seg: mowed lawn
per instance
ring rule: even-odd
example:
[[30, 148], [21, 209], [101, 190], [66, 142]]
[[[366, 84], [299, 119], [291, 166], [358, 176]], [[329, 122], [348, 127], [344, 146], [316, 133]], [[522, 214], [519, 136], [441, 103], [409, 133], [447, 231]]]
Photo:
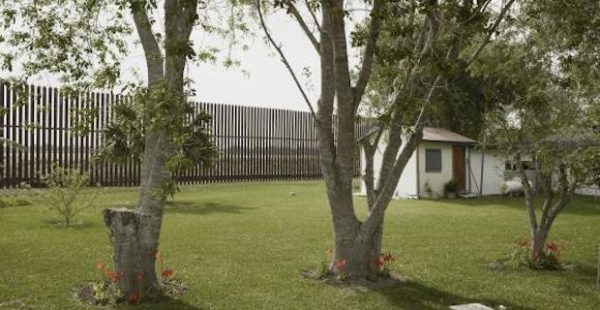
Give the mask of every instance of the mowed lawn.
[[[594, 289], [598, 246], [600, 242], [600, 201], [579, 196], [568, 209], [558, 217], [550, 239], [568, 244], [563, 259], [576, 268], [572, 271], [540, 272], [525, 270], [494, 271], [486, 267], [489, 263], [510, 252], [515, 241], [528, 236], [528, 222], [521, 198], [489, 198], [466, 200], [394, 201], [387, 212], [385, 227], [384, 249], [396, 254], [395, 270], [408, 278], [408, 282], [379, 291], [363, 292], [355, 288], [338, 288], [303, 279], [298, 275], [301, 270], [317, 267], [325, 258], [325, 250], [332, 247], [330, 217], [323, 184], [315, 181], [202, 185], [184, 188], [169, 205], [165, 214], [160, 248], [167, 266], [172, 266], [190, 288], [180, 301], [136, 308], [169, 309], [446, 309], [456, 303], [481, 302], [493, 307], [503, 305], [510, 309], [600, 309], [600, 293]], [[73, 289], [87, 280], [101, 278], [95, 267], [97, 262], [111, 263], [111, 249], [100, 212], [103, 208], [135, 203], [136, 189], [108, 189], [98, 199], [98, 205], [82, 213], [78, 217], [84, 224], [71, 228], [55, 224], [57, 217], [43, 205], [0, 208], [0, 305], [33, 309], [74, 309], [87, 308], [73, 298]], [[366, 214], [364, 198], [356, 198], [361, 217]]]

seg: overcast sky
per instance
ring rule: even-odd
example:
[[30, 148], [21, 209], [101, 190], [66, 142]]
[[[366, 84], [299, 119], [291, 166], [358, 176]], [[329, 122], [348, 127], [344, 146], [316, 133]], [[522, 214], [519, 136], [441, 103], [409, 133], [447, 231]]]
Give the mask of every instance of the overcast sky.
[[[262, 30], [258, 28], [257, 22], [251, 19], [250, 24], [257, 35], [243, 39], [250, 49], [246, 51], [237, 50], [234, 58], [240, 61], [242, 66], [228, 69], [219, 64], [188, 64], [186, 75], [194, 81], [194, 87], [196, 91], [196, 101], [241, 105], [269, 107], [296, 110], [308, 110], [307, 106], [291, 77], [272, 47], [268, 46], [265, 42]], [[312, 73], [312, 77], [308, 80], [304, 78], [303, 83], [308, 83], [314, 86], [308, 88], [309, 95], [314, 102], [318, 97], [319, 75], [319, 59], [315, 50], [297, 24], [291, 17], [281, 12], [268, 14], [267, 22], [276, 40], [281, 43], [288, 58], [298, 75], [302, 76], [303, 68], [308, 67]], [[145, 79], [146, 73], [144, 56], [140, 44], [132, 42], [128, 55], [122, 60], [122, 73], [125, 79]], [[30, 81], [36, 84], [57, 86], [57, 79], [48, 74], [40, 74]], [[207, 40], [203, 34], [196, 31], [191, 36], [197, 46]], [[219, 46], [226, 50], [227, 41], [223, 39], [215, 39], [213, 35], [210, 40], [211, 44]]]

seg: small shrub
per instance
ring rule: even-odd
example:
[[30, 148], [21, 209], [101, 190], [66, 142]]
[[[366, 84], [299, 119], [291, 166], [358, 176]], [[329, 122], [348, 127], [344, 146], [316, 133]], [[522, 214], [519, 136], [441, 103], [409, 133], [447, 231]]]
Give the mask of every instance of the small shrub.
[[[113, 305], [122, 303], [135, 304], [139, 304], [144, 300], [155, 296], [148, 296], [142, 289], [141, 281], [145, 278], [142, 273], [137, 273], [135, 278], [137, 282], [137, 291], [126, 294], [120, 291], [118, 283], [122, 280], [126, 278], [127, 271], [116, 272], [106, 265], [102, 263], [96, 263], [96, 269], [101, 273], [102, 280], [93, 281], [80, 289], [77, 296], [83, 301], [89, 304], [96, 305]], [[187, 290], [187, 286], [182, 281], [175, 279], [175, 272], [173, 268], [163, 268], [164, 258], [159, 252], [156, 256], [158, 267], [159, 282], [162, 295], [174, 298], [179, 296]]]
[[519, 267], [524, 266], [536, 270], [563, 270], [564, 266], [560, 260], [561, 253], [567, 248], [563, 245], [560, 245], [554, 242], [547, 242], [541, 256], [533, 258], [531, 256], [530, 240], [524, 239], [515, 244], [513, 251], [506, 257], [498, 262], [505, 266], [512, 267]]
[[69, 169], [54, 165], [51, 173], [42, 178], [48, 188], [43, 195], [46, 202], [50, 204], [50, 209], [56, 211], [60, 216], [64, 218], [66, 225], [71, 225], [74, 217], [81, 209], [92, 206], [97, 195], [97, 191], [90, 191], [86, 192], [86, 186], [88, 185], [89, 177], [87, 173], [83, 173], [76, 169]]
[[444, 191], [446, 194], [449, 193], [456, 193], [458, 190], [458, 182], [454, 179], [452, 179], [450, 180], [444, 184]]
[[317, 278], [322, 279], [323, 279], [330, 275], [329, 265], [333, 252], [331, 248], [330, 248], [325, 251], [325, 257], [321, 262], [317, 271]]
[[0, 208], [6, 208], [11, 206], [8, 201], [0, 198]]

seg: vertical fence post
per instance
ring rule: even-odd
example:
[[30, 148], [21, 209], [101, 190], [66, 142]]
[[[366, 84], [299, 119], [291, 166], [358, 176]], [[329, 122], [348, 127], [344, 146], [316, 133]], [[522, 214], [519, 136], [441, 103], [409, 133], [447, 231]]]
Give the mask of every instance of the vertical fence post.
[[[94, 152], [103, 145], [102, 130], [114, 117], [114, 105], [130, 99], [119, 94], [96, 92], [83, 93], [67, 97], [56, 88], [27, 85], [23, 94], [23, 105], [17, 105], [17, 92], [12, 89], [10, 84], [2, 83], [0, 87], [0, 106], [7, 112], [0, 117], [0, 138], [8, 139], [23, 146], [26, 152], [0, 144], [0, 188], [18, 186], [20, 182], [36, 183], [38, 174], [48, 174], [53, 163], [69, 168], [90, 169], [91, 183], [106, 186], [127, 186], [138, 185], [140, 180], [140, 163], [130, 159], [123, 163], [94, 162]], [[321, 174], [318, 147], [316, 121], [310, 113], [269, 108], [200, 103], [194, 103], [195, 112], [201, 109], [212, 116], [211, 133], [212, 139], [219, 149], [219, 155], [212, 167], [197, 166], [181, 173], [180, 181], [185, 184], [259, 180], [294, 180], [319, 178]], [[94, 109], [96, 117], [90, 125], [92, 130], [88, 136], [78, 136], [71, 130], [75, 120], [80, 118], [82, 109]], [[363, 119], [357, 119], [355, 130], [357, 136], [364, 134], [371, 124]], [[355, 174], [360, 173], [360, 156], [356, 156]], [[33, 124], [40, 126], [29, 128]]]

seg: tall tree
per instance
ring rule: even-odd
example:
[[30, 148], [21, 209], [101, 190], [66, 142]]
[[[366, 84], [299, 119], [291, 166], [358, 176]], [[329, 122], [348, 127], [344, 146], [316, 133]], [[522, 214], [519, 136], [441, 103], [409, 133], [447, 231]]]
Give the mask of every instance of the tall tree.
[[[315, 116], [322, 173], [325, 181], [332, 221], [335, 249], [329, 272], [336, 274], [344, 273], [354, 278], [371, 277], [378, 274], [377, 261], [381, 251], [384, 215], [403, 169], [422, 137], [422, 130], [429, 116], [431, 107], [430, 102], [445, 79], [442, 64], [457, 61], [465, 43], [461, 41], [459, 36], [450, 36], [457, 29], [464, 29], [454, 9], [464, 8], [469, 18], [463, 21], [468, 25], [472, 19], [491, 18], [487, 13], [489, 1], [450, 1], [439, 2], [435, 0], [390, 2], [383, 0], [373, 0], [366, 28], [362, 33], [354, 32], [354, 44], [362, 47], [360, 55], [361, 63], [356, 73], [352, 74], [349, 58], [349, 44], [347, 34], [348, 3], [342, 0], [323, 0], [316, 2], [305, 2], [306, 6], [299, 10], [300, 2], [284, 0], [277, 1], [276, 6], [284, 7], [298, 23], [319, 55], [321, 84], [320, 97], [314, 109], [288, 61], [281, 46], [276, 42], [264, 18], [261, 0], [257, 0], [258, 15], [265, 34], [282, 59]], [[394, 82], [382, 111], [387, 121], [362, 140], [367, 158], [366, 174], [367, 196], [369, 213], [367, 219], [361, 220], [356, 215], [352, 193], [352, 184], [354, 165], [353, 157], [357, 150], [354, 127], [372, 71], [375, 52], [385, 24], [399, 18], [409, 22], [408, 14], [415, 13], [412, 25], [418, 25], [413, 45], [393, 42], [412, 50], [404, 66], [392, 67]], [[489, 28], [482, 30], [480, 43], [473, 53], [464, 60], [467, 65], [476, 59], [513, 2], [509, 1]], [[373, 154], [384, 131], [389, 131], [388, 144], [384, 152], [378, 183], [374, 185], [373, 166]], [[424, 62], [434, 60], [440, 65], [423, 75], [420, 70]], [[413, 126], [403, 142], [407, 121]], [[448, 50], [441, 49], [439, 42], [449, 40]], [[406, 121], [406, 111], [414, 111], [412, 120]], [[426, 77], [425, 86], [419, 82], [422, 76]], [[417, 109], [411, 106], [407, 102], [418, 105]], [[391, 31], [390, 38], [397, 38]]]
[[[146, 85], [135, 94], [143, 125], [141, 180], [138, 205], [135, 210], [120, 209], [104, 210], [105, 223], [111, 230], [114, 249], [115, 272], [124, 277], [118, 284], [123, 293], [137, 293], [140, 289], [146, 294], [160, 293], [158, 278], [155, 272], [155, 263], [163, 217], [163, 209], [167, 195], [172, 192], [174, 181], [172, 177], [173, 163], [182, 161], [182, 149], [194, 147], [181, 141], [189, 142], [195, 126], [203, 127], [207, 118], [200, 116], [195, 124], [187, 122], [190, 110], [186, 98], [184, 71], [188, 60], [214, 60], [213, 49], [194, 48], [190, 36], [196, 25], [202, 31], [220, 31], [217, 27], [211, 25], [209, 6], [198, 0], [69, 0], [65, 1], [43, 0], [5, 0], [0, 2], [0, 44], [4, 45], [0, 59], [4, 70], [20, 69], [20, 82], [39, 72], [45, 71], [58, 75], [64, 84], [63, 91], [73, 94], [80, 90], [115, 87], [120, 75], [120, 64], [127, 49], [127, 41], [133, 23], [133, 35], [141, 43], [146, 65]], [[245, 31], [243, 24], [233, 22], [231, 30]], [[209, 145], [204, 155], [195, 160], [204, 161], [211, 153]], [[162, 27], [158, 24], [162, 15]], [[237, 14], [239, 10], [235, 9], [231, 13]], [[158, 6], [162, 2], [162, 11]]]

